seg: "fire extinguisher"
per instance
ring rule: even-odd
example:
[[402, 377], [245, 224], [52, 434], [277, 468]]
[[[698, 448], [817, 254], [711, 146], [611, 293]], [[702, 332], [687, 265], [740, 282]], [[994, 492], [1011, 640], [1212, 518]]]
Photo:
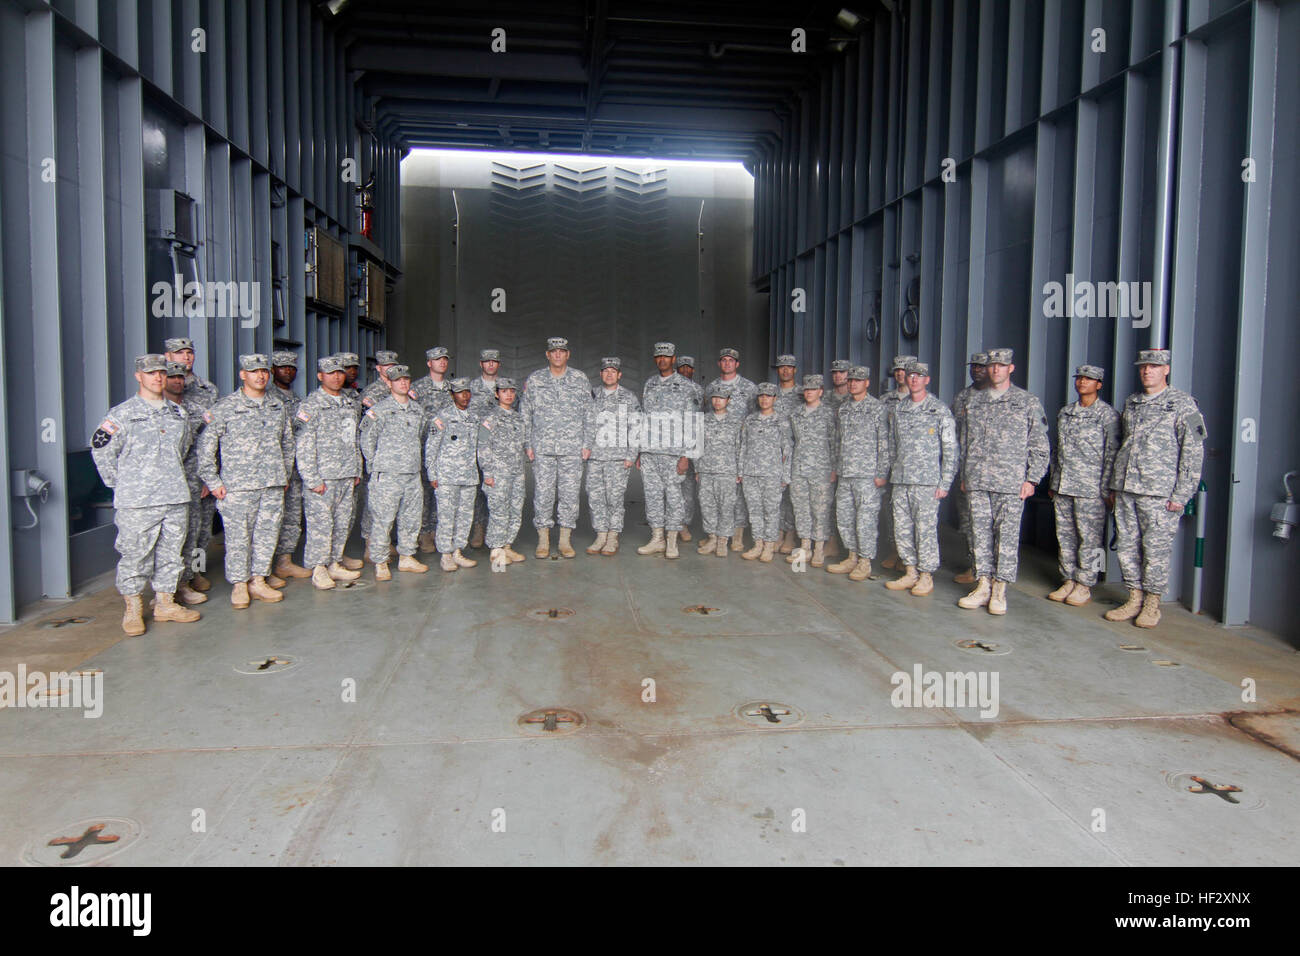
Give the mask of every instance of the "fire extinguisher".
[[373, 240], [374, 220], [374, 173], [372, 172], [364, 185], [360, 187], [361, 233], [366, 239]]

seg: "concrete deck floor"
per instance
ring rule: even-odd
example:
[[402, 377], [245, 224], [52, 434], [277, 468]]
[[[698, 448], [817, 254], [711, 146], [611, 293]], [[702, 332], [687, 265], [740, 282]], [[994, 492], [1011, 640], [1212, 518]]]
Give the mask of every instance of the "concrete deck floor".
[[[533, 535], [524, 530], [529, 560], [497, 575], [487, 566], [376, 583], [367, 564], [364, 587], [322, 592], [292, 581], [282, 604], [234, 611], [216, 558], [213, 590], [197, 625], [153, 624], [142, 638], [122, 637], [120, 600], [110, 586], [0, 633], [0, 671], [101, 669], [105, 708], [99, 720], [68, 709], [9, 709], [0, 721], [0, 863], [56, 863], [51, 836], [77, 836], [98, 820], [123, 839], [78, 853], [75, 864], [561, 864], [894, 865], [898, 864], [1273, 865], [1300, 861], [1300, 654], [1276, 637], [1249, 629], [1226, 630], [1172, 606], [1155, 632], [1107, 623], [1099, 616], [1120, 598], [1113, 586], [1083, 609], [1049, 603], [1045, 555], [1026, 551], [1005, 619], [955, 607], [964, 589], [940, 571], [934, 595], [923, 599], [811, 569], [698, 556], [692, 542], [677, 563], [635, 555], [645, 531], [632, 517], [624, 551], [612, 559], [532, 560]], [[998, 671], [1001, 709], [991, 720], [975, 708], [894, 708], [892, 673], [926, 671]], [[573, 734], [520, 730], [520, 715], [549, 705], [577, 709], [588, 723]], [[790, 705], [802, 720], [746, 723], [734, 712], [754, 700]], [[1239, 787], [1238, 803], [1188, 791], [1191, 774]], [[295, 659], [288, 670], [246, 675], [235, 669], [274, 654]], [[75, 616], [93, 621], [50, 630], [41, 623]], [[991, 652], [954, 646], [968, 637], [996, 646]], [[1257, 702], [1242, 702], [1242, 680], [1255, 680]], [[657, 700], [643, 701], [643, 679], [653, 678]], [[573, 609], [572, 616], [530, 616], [551, 608]], [[355, 703], [343, 700], [346, 680], [355, 681]]]

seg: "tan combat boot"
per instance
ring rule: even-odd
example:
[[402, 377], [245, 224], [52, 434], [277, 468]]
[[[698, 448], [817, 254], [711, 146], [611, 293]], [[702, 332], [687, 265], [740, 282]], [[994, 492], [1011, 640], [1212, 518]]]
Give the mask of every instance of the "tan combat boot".
[[812, 567], [820, 568], [825, 566], [825, 542], [819, 541], [815, 541], [813, 547], [812, 558], [810, 562]]
[[677, 559], [679, 555], [677, 543], [680, 532], [676, 530], [666, 531], [666, 539], [664, 553], [666, 559]]
[[795, 530], [791, 529], [781, 533], [777, 543], [775, 543], [780, 554], [788, 554], [792, 553], [796, 545], [796, 534]]
[[340, 558], [338, 563], [344, 568], [351, 571], [360, 571], [364, 566], [364, 561], [359, 559], [344, 556]]
[[988, 610], [991, 615], [1005, 615], [1007, 610], [1006, 595], [1006, 582], [1002, 581], [992, 581], [990, 598], [988, 605]]
[[453, 560], [460, 568], [471, 568], [477, 565], [477, 560], [468, 558], [463, 555], [460, 549], [456, 549], [451, 556]]
[[920, 572], [917, 583], [910, 589], [910, 593], [915, 596], [928, 596], [934, 589], [932, 572]]
[[143, 601], [141, 593], [133, 595], [123, 595], [125, 606], [125, 611], [122, 622], [123, 631], [129, 636], [138, 636], [144, 634], [146, 629], [143, 619]]
[[336, 581], [351, 581], [360, 577], [360, 572], [346, 568], [340, 562], [335, 562], [328, 566], [327, 570], [330, 577]]
[[777, 546], [777, 540], [768, 540], [763, 542], [763, 548], [758, 560], [764, 563], [773, 562], [775, 550]]
[[276, 603], [283, 600], [284, 595], [269, 586], [263, 576], [254, 576], [247, 586], [247, 594], [251, 597], [267, 603]]
[[422, 553], [434, 553], [436, 550], [436, 538], [434, 532], [423, 532], [418, 537], [418, 550]]
[[871, 560], [866, 557], [859, 557], [853, 569], [849, 574], [849, 579], [855, 581], [863, 581], [868, 579], [871, 575], [872, 569]]
[[976, 580], [973, 567], [955, 575], [953, 579], [955, 583], [964, 584], [974, 584]]
[[597, 532], [596, 540], [585, 550], [587, 554], [597, 554], [601, 552], [606, 542], [609, 532]]
[[1090, 587], [1080, 584], [1076, 582], [1074, 588], [1065, 600], [1065, 603], [1072, 606], [1081, 606], [1090, 602], [1091, 592]]
[[1128, 600], [1123, 604], [1107, 612], [1103, 615], [1106, 620], [1114, 622], [1119, 622], [1131, 620], [1137, 616], [1142, 608], [1143, 602], [1143, 592], [1136, 589], [1130, 589]]
[[713, 554], [717, 548], [718, 538], [715, 534], [708, 534], [697, 548], [697, 553], [702, 555]]
[[613, 555], [617, 553], [619, 548], [619, 541], [620, 533], [616, 531], [609, 532], [604, 546], [600, 554], [607, 556]]
[[440, 558], [440, 566], [443, 571], [448, 572], [453, 572], [458, 571], [459, 567], [453, 555], [444, 553]]
[[641, 555], [650, 555], [665, 552], [666, 546], [663, 528], [654, 528], [652, 531], [652, 538], [647, 544], [642, 546], [637, 549], [637, 553]]
[[211, 582], [202, 573], [195, 573], [193, 577], [189, 583], [194, 590], [201, 592], [207, 592], [211, 587]]
[[712, 553], [719, 557], [724, 558], [728, 557], [728, 538], [724, 536], [716, 536], [715, 548]]
[[978, 580], [978, 585], [973, 591], [958, 600], [957, 605], [964, 609], [974, 609], [985, 606], [989, 603], [991, 595], [991, 585], [989, 577], [981, 576]]
[[1136, 626], [1144, 628], [1154, 628], [1159, 622], [1161, 618], [1160, 601], [1160, 594], [1145, 592], [1141, 610], [1134, 620]]
[[427, 565], [419, 561], [414, 556], [406, 555], [400, 555], [398, 563], [398, 571], [402, 572], [417, 573], [426, 573], [429, 569]]
[[526, 560], [525, 555], [515, 551], [512, 546], [513, 541], [506, 545], [502, 549], [511, 563], [519, 563]]
[[269, 574], [264, 577], [264, 579], [267, 585], [272, 588], [278, 590], [284, 588], [287, 583], [285, 580], [273, 574]]
[[175, 603], [173, 593], [156, 593], [157, 602], [153, 611], [153, 620], [158, 621], [169, 621], [183, 623], [191, 623], [199, 620], [201, 616], [198, 612]]
[[387, 561], [376, 563], [375, 568], [375, 575], [376, 581], [390, 581], [393, 577]]
[[1076, 585], [1072, 579], [1067, 579], [1062, 585], [1052, 592], [1047, 595], [1048, 599], [1055, 602], [1064, 602], [1070, 596]]
[[[793, 564], [796, 559], [801, 556], [805, 562], [810, 558], [812, 553], [811, 544], [810, 539], [800, 539], [797, 548], [791, 549], [788, 555], [785, 559], [786, 563]], [[783, 548], [781, 553], [786, 553]]]
[[542, 527], [537, 529], [538, 535], [538, 544], [535, 551], [535, 557], [541, 559], [549, 557], [550, 546], [549, 533], [549, 527]]
[[565, 527], [561, 527], [559, 533], [558, 550], [562, 557], [567, 558], [574, 558], [576, 553], [572, 547], [570, 539], [572, 529]]
[[183, 602], [188, 605], [194, 605], [206, 602], [208, 599], [207, 595], [197, 591], [190, 587], [188, 583], [183, 582], [178, 585], [176, 596]]
[[754, 560], [760, 558], [764, 550], [765, 542], [761, 539], [755, 538], [752, 548], [742, 553], [742, 558], [746, 560]]
[[683, 525], [679, 530], [678, 535], [680, 542], [689, 542], [692, 540], [692, 536], [687, 526]]
[[917, 584], [919, 579], [918, 573], [915, 566], [907, 565], [903, 576], [893, 581], [886, 582], [886, 588], [892, 590], [909, 590]]
[[731, 541], [731, 550], [741, 552], [744, 550], [744, 526], [735, 526], [733, 535]]
[[847, 574], [853, 571], [858, 561], [857, 555], [852, 552], [848, 552], [845, 558], [838, 563], [827, 565], [826, 569], [828, 573], [837, 574]]
[[308, 578], [312, 577], [312, 572], [294, 563], [290, 554], [281, 554], [277, 556], [273, 570], [276, 575], [282, 578]]
[[232, 606], [237, 609], [245, 609], [249, 607], [251, 603], [247, 582], [238, 582], [233, 585], [230, 598]]
[[321, 590], [327, 590], [335, 588], [335, 582], [324, 565], [317, 565], [313, 570], [311, 581], [314, 587]]

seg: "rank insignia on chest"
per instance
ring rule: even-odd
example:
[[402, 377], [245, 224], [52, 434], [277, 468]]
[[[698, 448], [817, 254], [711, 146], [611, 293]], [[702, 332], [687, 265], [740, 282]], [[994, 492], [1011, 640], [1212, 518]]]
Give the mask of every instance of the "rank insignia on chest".
[[928, 430], [928, 434], [932, 435], [935, 434], [935, 428], [931, 426]]

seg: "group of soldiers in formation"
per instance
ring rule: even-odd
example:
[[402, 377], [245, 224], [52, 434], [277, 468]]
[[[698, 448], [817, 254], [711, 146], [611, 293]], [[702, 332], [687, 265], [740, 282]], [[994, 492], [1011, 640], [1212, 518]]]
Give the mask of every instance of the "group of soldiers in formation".
[[[1128, 398], [1121, 414], [1099, 398], [1104, 369], [1084, 364], [1074, 372], [1078, 400], [1059, 410], [1054, 455], [1040, 399], [1012, 384], [1013, 350], [1000, 348], [970, 355], [971, 382], [948, 406], [928, 392], [929, 366], [912, 355], [893, 357], [893, 385], [879, 398], [869, 395], [870, 371], [845, 360], [832, 361], [829, 390], [821, 375], [809, 374], [797, 385], [795, 356], [777, 357], [777, 382], [755, 383], [739, 374], [740, 354], [728, 347], [718, 353], [719, 374], [703, 390], [694, 379], [695, 361], [664, 341], [653, 346], [656, 370], [638, 396], [623, 385], [620, 358], [602, 358], [599, 385], [571, 366], [568, 340], [548, 338], [545, 365], [519, 386], [500, 372], [499, 351], [482, 349], [478, 378], [448, 378], [451, 355], [441, 346], [426, 351], [428, 374], [415, 381], [395, 351], [376, 352], [377, 380], [361, 389], [357, 354], [340, 353], [318, 360], [318, 388], [302, 400], [292, 390], [298, 360], [291, 350], [239, 356], [241, 388], [221, 399], [214, 384], [195, 375], [193, 341], [171, 337], [164, 352], [135, 359], [138, 394], [110, 410], [92, 437], [93, 458], [114, 499], [125, 633], [144, 633], [143, 590], [152, 583], [154, 621], [194, 621], [210, 587], [202, 564], [216, 509], [224, 522], [226, 572], [234, 608], [282, 600], [287, 577], [309, 578], [321, 590], [360, 577], [363, 561], [343, 554], [359, 496], [363, 498], [361, 529], [378, 581], [389, 581], [394, 527], [398, 572], [427, 573], [416, 553], [437, 551], [446, 573], [478, 564], [462, 552], [486, 542], [495, 570], [526, 559], [514, 547], [522, 519], [527, 461], [532, 464], [538, 559], [551, 555], [550, 530], [558, 524], [558, 554], [571, 559], [584, 467], [594, 540], [587, 554], [614, 555], [619, 549], [627, 482], [633, 466], [642, 472], [650, 540], [636, 552], [676, 560], [698, 507], [705, 535], [697, 553], [771, 563], [775, 554], [861, 582], [871, 577], [878, 536], [897, 550], [880, 564], [902, 573], [884, 587], [928, 596], [939, 564], [938, 516], [941, 499], [954, 492], [969, 565], [955, 580], [975, 586], [957, 605], [1006, 614], [1006, 585], [1016, 579], [1022, 509], [1044, 475], [1054, 504], [1062, 584], [1047, 597], [1076, 606], [1087, 603], [1103, 565], [1105, 511], [1114, 509], [1119, 565], [1130, 597], [1104, 617], [1152, 628], [1158, 622], [1178, 516], [1199, 484], [1206, 428], [1193, 397], [1168, 385], [1170, 352], [1144, 349], [1136, 360], [1142, 389]], [[306, 523], [303, 566], [292, 560]], [[649, 434], [643, 423], [672, 424]], [[833, 527], [848, 553], [839, 558]]]

